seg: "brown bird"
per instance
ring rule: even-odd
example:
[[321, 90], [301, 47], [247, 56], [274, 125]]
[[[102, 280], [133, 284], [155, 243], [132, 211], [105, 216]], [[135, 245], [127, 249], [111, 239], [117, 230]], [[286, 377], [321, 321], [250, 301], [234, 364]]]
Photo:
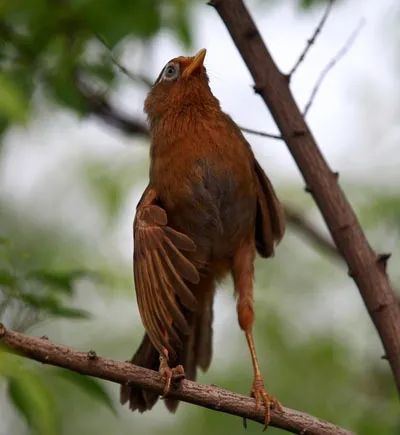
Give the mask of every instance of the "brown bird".
[[[184, 377], [195, 381], [198, 366], [204, 371], [209, 367], [212, 351], [213, 302], [216, 283], [230, 272], [233, 276], [239, 325], [244, 332], [250, 352], [254, 373], [251, 395], [255, 398], [257, 408], [262, 402], [265, 407], [265, 424], [269, 422], [271, 408], [280, 408], [279, 402], [266, 392], [257, 359], [252, 330], [254, 321], [253, 292], [254, 259], [257, 251], [263, 257], [270, 257], [284, 233], [284, 215], [271, 183], [256, 160], [248, 143], [233, 120], [221, 110], [219, 102], [212, 94], [204, 64], [206, 50], [202, 49], [193, 57], [178, 57], [168, 62], [161, 72], [145, 101], [144, 109], [148, 116], [151, 135], [151, 151], [150, 181], [138, 204], [134, 224], [134, 276], [138, 306], [146, 333], [139, 348], [132, 359], [133, 364], [159, 371], [165, 380], [164, 396], [168, 394], [172, 380]], [[129, 402], [130, 408], [142, 412], [152, 408], [158, 398], [158, 394], [130, 385], [121, 387], [121, 403]], [[178, 401], [166, 397], [165, 404], [170, 411], [175, 411]]]

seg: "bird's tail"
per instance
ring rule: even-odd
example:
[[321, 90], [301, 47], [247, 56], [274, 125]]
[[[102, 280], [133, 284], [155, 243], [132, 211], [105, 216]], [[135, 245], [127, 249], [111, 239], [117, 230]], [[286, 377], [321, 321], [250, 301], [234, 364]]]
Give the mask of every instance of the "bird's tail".
[[[168, 361], [171, 368], [179, 364], [183, 364], [186, 379], [195, 380], [198, 367], [205, 371], [207, 370], [210, 364], [212, 355], [212, 332], [213, 310], [214, 286], [212, 282], [208, 281], [208, 288], [205, 288], [205, 281], [199, 283], [200, 290], [198, 299], [199, 305], [195, 313], [191, 313], [186, 316], [190, 326], [190, 334], [181, 337], [183, 345], [176, 353], [176, 357]], [[120, 398], [121, 405], [129, 402], [129, 406], [132, 411], [138, 410], [141, 413], [152, 408], [158, 400], [159, 395], [155, 393], [133, 385], [121, 385]], [[138, 349], [131, 360], [133, 364], [153, 370], [158, 371], [159, 367], [159, 354], [152, 344], [146, 333]], [[164, 402], [169, 411], [174, 412], [177, 408], [179, 401], [167, 397]]]

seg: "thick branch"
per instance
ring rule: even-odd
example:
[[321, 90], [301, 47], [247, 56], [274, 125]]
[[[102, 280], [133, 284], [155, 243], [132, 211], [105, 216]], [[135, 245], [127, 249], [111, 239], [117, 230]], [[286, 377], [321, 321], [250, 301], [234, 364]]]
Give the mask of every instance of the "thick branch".
[[214, 0], [209, 3], [214, 6], [224, 22], [255, 81], [254, 89], [263, 98], [273, 117], [306, 182], [307, 189], [313, 196], [326, 222], [336, 246], [348, 265], [349, 271], [358, 287], [370, 315], [380, 336], [398, 388], [400, 393], [400, 309], [387, 275], [385, 265], [388, 256], [379, 256], [371, 249], [354, 212], [338, 183], [338, 175], [331, 170], [324, 158], [289, 88], [287, 77], [280, 72], [272, 58], [242, 0]]
[[[9, 330], [0, 323], [0, 342], [17, 353], [40, 362], [65, 368], [83, 374], [122, 384], [130, 383], [162, 394], [164, 384], [158, 373], [129, 363], [98, 357], [92, 352], [86, 353], [77, 351], [71, 348], [51, 343], [48, 339], [33, 337]], [[219, 387], [199, 384], [185, 379], [178, 387], [170, 392], [170, 397], [217, 411], [238, 416], [264, 424], [264, 412], [262, 408], [256, 410], [254, 399], [234, 393]], [[316, 435], [350, 435], [351, 432], [309, 415], [289, 408], [284, 408], [284, 412], [271, 411], [271, 425], [283, 429], [299, 434]]]

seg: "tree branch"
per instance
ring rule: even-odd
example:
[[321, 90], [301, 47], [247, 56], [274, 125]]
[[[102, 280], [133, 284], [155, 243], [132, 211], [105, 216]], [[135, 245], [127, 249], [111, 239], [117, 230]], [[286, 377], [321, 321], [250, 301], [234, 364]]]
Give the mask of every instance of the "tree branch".
[[330, 240], [316, 228], [307, 220], [294, 208], [286, 204], [284, 207], [285, 213], [286, 218], [290, 225], [308, 239], [316, 246], [320, 248], [325, 252], [338, 259], [343, 260], [343, 259], [335, 247]]
[[228, 30], [255, 81], [254, 89], [263, 99], [270, 111], [305, 180], [308, 192], [312, 194], [326, 222], [336, 246], [348, 265], [349, 273], [357, 285], [372, 320], [381, 338], [399, 393], [400, 391], [400, 309], [386, 272], [387, 256], [377, 255], [370, 246], [354, 212], [338, 183], [338, 174], [332, 171], [325, 160], [290, 90], [287, 78], [278, 68], [272, 58], [255, 24], [242, 0], [213, 0], [209, 3], [215, 7]]
[[94, 92], [80, 77], [76, 77], [76, 86], [87, 105], [88, 110], [92, 113], [96, 115], [108, 124], [130, 135], [134, 134], [148, 136], [149, 132], [146, 124], [139, 120], [134, 119], [123, 114], [113, 107], [110, 104], [103, 96]]
[[[43, 363], [61, 367], [86, 375], [91, 376], [121, 384], [129, 383], [162, 394], [164, 383], [157, 372], [140, 367], [127, 362], [121, 362], [99, 357], [92, 352], [86, 353], [77, 351], [69, 347], [53, 344], [46, 338], [33, 337], [9, 330], [0, 323], [0, 343], [4, 344], [7, 348], [23, 356]], [[238, 416], [264, 424], [264, 412], [263, 408], [256, 409], [254, 399], [234, 393], [216, 386], [204, 385], [194, 382], [185, 380], [169, 393], [169, 397], [221, 412]], [[271, 411], [271, 425], [297, 434], [318, 435], [351, 435], [351, 432], [302, 412], [284, 407], [284, 412]]]
[[125, 75], [130, 79], [135, 82], [139, 81], [143, 83], [146, 87], [150, 88], [153, 84], [151, 80], [144, 75], [136, 73], [131, 72], [130, 70], [120, 63], [120, 62], [115, 56], [112, 48], [106, 41], [102, 36], [97, 34], [96, 37], [98, 40], [104, 47], [107, 51], [113, 64]]
[[304, 60], [310, 49], [315, 42], [323, 27], [328, 17], [332, 7], [334, 0], [328, 0], [327, 6], [321, 19], [318, 25], [315, 29], [310, 39], [308, 39], [305, 47], [294, 65], [290, 71], [287, 75], [289, 81], [300, 65]]
[[329, 72], [336, 64], [348, 51], [354, 42], [364, 24], [366, 20], [362, 19], [357, 26], [353, 31], [343, 46], [324, 68], [321, 72], [313, 88], [308, 101], [305, 106], [303, 112], [303, 116], [306, 116], [312, 104], [323, 81]]
[[275, 134], [268, 133], [263, 131], [256, 130], [241, 126], [238, 127], [243, 131], [243, 132], [251, 134], [278, 140], [283, 140], [282, 136]]

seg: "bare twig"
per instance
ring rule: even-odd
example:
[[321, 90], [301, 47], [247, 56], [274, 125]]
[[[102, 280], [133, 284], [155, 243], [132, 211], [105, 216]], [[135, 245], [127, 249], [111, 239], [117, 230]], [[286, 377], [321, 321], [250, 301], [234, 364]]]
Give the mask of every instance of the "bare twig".
[[318, 25], [315, 29], [310, 39], [308, 39], [305, 47], [294, 65], [290, 71], [287, 75], [289, 81], [302, 62], [303, 62], [310, 49], [315, 42], [323, 27], [328, 17], [332, 7], [334, 0], [329, 0], [326, 7], [323, 15]]
[[263, 131], [256, 130], [241, 126], [238, 127], [243, 131], [243, 132], [251, 134], [269, 138], [279, 140], [283, 140], [282, 136], [277, 134], [268, 133]]
[[148, 78], [142, 74], [134, 73], [126, 68], [125, 66], [121, 64], [119, 60], [114, 56], [112, 47], [107, 43], [103, 37], [97, 34], [96, 37], [101, 44], [106, 48], [109, 54], [110, 58], [113, 63], [122, 73], [128, 77], [133, 81], [137, 82], [141, 82], [149, 88], [153, 85], [152, 81]]
[[339, 252], [347, 263], [349, 274], [354, 280], [364, 301], [369, 314], [379, 334], [395, 380], [398, 391], [400, 392], [400, 308], [386, 272], [386, 263], [389, 256], [376, 254], [369, 244], [357, 218], [338, 182], [338, 175], [331, 170], [324, 158], [291, 92], [286, 76], [278, 69], [257, 28], [242, 0], [211, 0], [210, 4], [214, 6], [226, 26], [255, 81], [254, 89], [261, 96], [268, 107], [287, 145], [304, 177], [308, 191], [312, 194], [324, 218]]
[[[158, 373], [129, 363], [102, 358], [92, 353], [79, 352], [71, 348], [51, 343], [48, 339], [33, 337], [9, 330], [0, 323], [0, 342], [11, 350], [26, 357], [40, 362], [65, 368], [83, 374], [122, 384], [129, 383], [162, 394], [164, 387], [164, 382]], [[242, 417], [264, 424], [265, 412], [262, 407], [256, 408], [254, 399], [215, 386], [205, 385], [185, 380], [168, 394], [170, 397], [176, 399], [221, 412]], [[302, 412], [286, 408], [282, 412], [271, 410], [271, 425], [297, 434], [318, 435], [351, 435], [351, 432]]]
[[311, 106], [322, 83], [324, 79], [328, 73], [336, 64], [348, 51], [354, 42], [364, 24], [365, 24], [365, 20], [361, 19], [358, 25], [353, 31], [343, 46], [324, 68], [321, 72], [316, 83], [315, 84], [310, 95], [308, 102], [307, 102], [303, 111], [303, 116], [306, 116]]

